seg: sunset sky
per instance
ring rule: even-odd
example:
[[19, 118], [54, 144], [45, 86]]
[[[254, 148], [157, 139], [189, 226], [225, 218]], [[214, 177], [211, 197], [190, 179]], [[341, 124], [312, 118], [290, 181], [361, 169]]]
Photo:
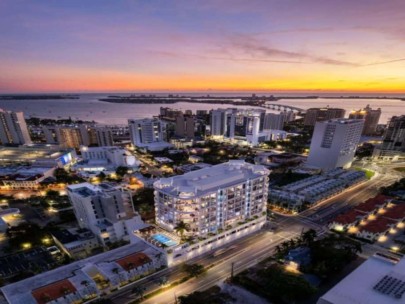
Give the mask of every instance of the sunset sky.
[[345, 0], [285, 0], [205, 1], [103, 0], [36, 0], [0, 0], [0, 93], [53, 92], [102, 92], [235, 90], [369, 92], [405, 93], [405, 1]]

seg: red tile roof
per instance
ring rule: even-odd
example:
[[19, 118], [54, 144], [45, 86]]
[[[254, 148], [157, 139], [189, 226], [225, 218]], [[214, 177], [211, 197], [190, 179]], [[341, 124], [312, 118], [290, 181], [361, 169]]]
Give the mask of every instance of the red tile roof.
[[345, 225], [353, 223], [361, 218], [365, 216], [365, 214], [356, 210], [351, 210], [347, 212], [339, 215], [332, 221], [343, 225]]
[[371, 221], [364, 226], [362, 226], [358, 229], [361, 231], [365, 231], [373, 233], [382, 233], [391, 228], [389, 227], [397, 223], [397, 221], [391, 219], [383, 218], [378, 218], [372, 221]]
[[355, 210], [362, 211], [360, 212], [368, 213], [378, 208], [384, 204], [385, 204], [387, 200], [391, 199], [393, 198], [383, 195], [380, 194], [375, 197], [367, 200], [363, 203], [355, 207]]
[[151, 262], [151, 260], [146, 254], [142, 253], [136, 253], [129, 255], [118, 260], [116, 260], [116, 264], [117, 263], [128, 272], [131, 268], [132, 265], [134, 269], [135, 268], [141, 266], [147, 263]]
[[405, 216], [405, 203], [401, 203], [401, 204], [394, 205], [393, 207], [387, 209], [387, 211], [381, 215], [382, 217], [399, 220], [399, 219], [403, 219]]
[[67, 279], [65, 279], [47, 285], [34, 290], [31, 293], [34, 298], [38, 304], [45, 304], [51, 301], [55, 300], [64, 296], [67, 294], [72, 293], [77, 291], [73, 284]]

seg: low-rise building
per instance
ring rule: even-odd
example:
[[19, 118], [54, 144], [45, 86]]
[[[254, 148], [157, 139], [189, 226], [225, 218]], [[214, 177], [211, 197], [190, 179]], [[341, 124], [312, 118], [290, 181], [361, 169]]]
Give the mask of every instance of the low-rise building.
[[382, 236], [387, 235], [391, 229], [395, 227], [397, 225], [398, 221], [382, 217], [379, 217], [376, 219], [368, 222], [363, 225], [358, 227], [358, 231], [356, 234], [357, 237], [365, 239], [372, 241], [374, 241], [378, 239]]
[[13, 217], [19, 214], [20, 214], [20, 210], [17, 208], [1, 208], [0, 206], [0, 232], [6, 232], [9, 227], [9, 225], [11, 226], [10, 221], [11, 223], [15, 222]]
[[349, 211], [339, 215], [328, 224], [329, 229], [335, 230], [340, 232], [349, 230], [349, 229], [358, 225], [363, 219], [367, 217], [367, 215], [362, 212], [355, 210], [351, 210]]
[[305, 206], [303, 204], [314, 205], [324, 200], [334, 196], [348, 188], [353, 186], [365, 180], [365, 173], [361, 171], [337, 169], [327, 171], [321, 175], [315, 175], [286, 185], [280, 188], [269, 188], [269, 200], [272, 205], [288, 209], [292, 211], [299, 211]]
[[74, 228], [70, 229], [60, 230], [52, 232], [52, 237], [55, 243], [59, 249], [69, 256], [74, 259], [80, 259], [85, 258], [91, 254], [92, 250], [100, 246], [99, 242], [95, 235], [91, 231], [87, 229], [81, 229]]
[[0, 189], [9, 190], [17, 190], [21, 189], [30, 190], [35, 190], [39, 188], [41, 182], [47, 178], [52, 176], [55, 169], [55, 167], [44, 167], [22, 166], [7, 166], [0, 168]]
[[325, 294], [318, 300], [317, 304], [340, 304], [345, 303], [368, 304], [401, 304], [405, 303], [405, 275], [405, 259], [400, 259], [380, 254], [376, 254], [370, 258], [347, 276]]
[[24, 163], [28, 163], [36, 166], [45, 167], [63, 167], [71, 165], [75, 162], [77, 157], [75, 151], [71, 149], [62, 149], [58, 146], [52, 145], [30, 144], [32, 145], [26, 145], [15, 147], [0, 147], [0, 160], [3, 165], [9, 164]]
[[339, 215], [329, 223], [329, 228], [334, 230], [347, 232], [351, 234], [355, 234], [357, 237], [366, 239], [373, 242], [386, 235], [393, 229], [400, 226], [405, 220], [405, 202], [401, 201], [397, 201], [390, 197], [382, 195], [377, 195], [375, 198], [371, 198], [348, 211]]
[[76, 163], [73, 168], [78, 171], [91, 172], [95, 172], [97, 173], [105, 171], [115, 172], [116, 169], [121, 166], [125, 167], [136, 168], [138, 167], [140, 163], [130, 152], [123, 148], [119, 147], [112, 146], [100, 147], [93, 147], [81, 146], [80, 148], [82, 160]]
[[42, 273], [30, 278], [2, 287], [1, 290], [6, 300], [10, 304], [26, 304], [59, 303], [63, 304], [80, 303], [100, 297], [104, 294], [109, 293], [139, 279], [140, 277], [151, 273], [165, 265], [160, 253], [151, 247], [146, 245], [142, 242], [132, 244], [123, 246], [113, 250], [103, 253]]

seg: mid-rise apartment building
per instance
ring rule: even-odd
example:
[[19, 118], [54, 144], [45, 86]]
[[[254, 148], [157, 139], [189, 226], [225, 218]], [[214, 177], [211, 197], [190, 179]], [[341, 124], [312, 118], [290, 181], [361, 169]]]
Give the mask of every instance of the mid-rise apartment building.
[[264, 124], [263, 128], [265, 129], [276, 130], [283, 130], [284, 126], [284, 124], [291, 121], [295, 119], [295, 114], [292, 110], [287, 112], [275, 113], [266, 113], [264, 120]]
[[364, 125], [362, 133], [362, 135], [371, 136], [375, 135], [380, 117], [381, 115], [381, 110], [380, 108], [376, 109], [373, 110], [368, 104], [364, 109], [362, 109], [350, 112], [349, 117], [349, 119], [364, 119]]
[[131, 195], [125, 191], [112, 186], [106, 183], [102, 183], [98, 185], [93, 185], [89, 183], [81, 183], [67, 186], [68, 195], [71, 202], [80, 228], [86, 228], [90, 230], [95, 234], [102, 245], [106, 246], [123, 239], [129, 239], [129, 233], [136, 229], [137, 225], [142, 224], [140, 217], [135, 215], [131, 200]]
[[96, 127], [95, 129], [97, 140], [98, 147], [99, 146], [101, 147], [106, 146], [113, 146], [114, 144], [113, 135], [113, 131], [111, 128], [107, 127]]
[[82, 145], [88, 146], [93, 145], [97, 145], [97, 138], [96, 129], [92, 126], [82, 124], [80, 125], [67, 125], [47, 126], [43, 126], [42, 129], [47, 144], [58, 144], [62, 147], [67, 148], [73, 148], [78, 149]]
[[307, 165], [320, 168], [323, 170], [328, 170], [340, 167], [345, 168], [349, 168], [353, 160], [356, 149], [360, 140], [362, 130], [365, 121], [361, 119], [334, 119], [316, 123], [311, 143], [309, 157], [308, 155]]
[[232, 141], [236, 143], [246, 144], [254, 146], [258, 145], [259, 143], [269, 139], [268, 133], [264, 131], [264, 120], [266, 111], [261, 109], [241, 109], [231, 108], [229, 109], [219, 109], [211, 111], [211, 124], [210, 122], [211, 136], [215, 139], [224, 139]]
[[194, 137], [196, 124], [195, 123], [195, 118], [191, 115], [187, 115], [179, 114], [176, 118], [175, 131], [175, 135], [180, 137], [184, 137], [188, 139], [193, 139]]
[[130, 132], [131, 140], [134, 146], [141, 148], [145, 148], [152, 151], [162, 150], [171, 146], [171, 145], [164, 141], [165, 139], [165, 124], [161, 120], [153, 118], [153, 119], [146, 118], [144, 119], [129, 119], [128, 121]]
[[0, 140], [1, 144], [17, 144], [15, 145], [29, 144], [32, 142], [29, 133], [24, 117], [23, 112], [17, 112], [7, 111], [0, 109]]
[[253, 218], [265, 218], [266, 215], [269, 171], [263, 166], [250, 164], [239, 160], [232, 160], [226, 163], [168, 178], [163, 178], [154, 183], [155, 195], [156, 223], [163, 228], [173, 231], [178, 223], [183, 222], [188, 225], [189, 229], [186, 234], [197, 236], [206, 236], [211, 233], [215, 233], [229, 229], [238, 223]]
[[345, 110], [340, 108], [331, 108], [328, 107], [324, 108], [311, 108], [307, 110], [304, 119], [304, 125], [313, 126], [315, 126], [316, 122], [322, 121], [326, 121], [331, 119], [344, 118], [345, 114]]

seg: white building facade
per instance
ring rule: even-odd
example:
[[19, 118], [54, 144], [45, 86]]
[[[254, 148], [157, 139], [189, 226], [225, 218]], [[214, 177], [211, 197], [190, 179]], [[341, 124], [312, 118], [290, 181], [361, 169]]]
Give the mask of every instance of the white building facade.
[[269, 172], [265, 167], [249, 164], [242, 161], [229, 161], [228, 163], [222, 164], [173, 177], [160, 180], [154, 183], [155, 193], [156, 223], [162, 227], [172, 231], [179, 222], [184, 222], [191, 228], [185, 233], [196, 236], [203, 236], [228, 229], [238, 223], [254, 217], [259, 218], [266, 217], [266, 213], [268, 186], [268, 177]]
[[264, 130], [264, 126], [266, 111], [262, 109], [242, 109], [230, 108], [228, 109], [222, 109], [212, 110], [210, 115], [211, 119], [210, 127], [211, 131], [211, 135], [213, 139], [224, 140], [228, 140], [235, 143], [255, 146], [264, 141], [271, 140], [271, 132]]
[[135, 215], [132, 204], [130, 194], [107, 184], [100, 184], [96, 186], [89, 183], [84, 183], [80, 184], [70, 185], [67, 188], [69, 198], [73, 206], [76, 217], [80, 227], [89, 229], [96, 235], [103, 246], [109, 245], [120, 240], [129, 240], [129, 232], [135, 230], [138, 225], [143, 225], [143, 223], [138, 215]]
[[157, 150], [167, 148], [171, 146], [171, 145], [164, 141], [165, 135], [165, 124], [158, 119], [153, 118], [153, 119], [146, 118], [144, 119], [129, 119], [128, 121], [130, 133], [131, 140], [134, 146], [141, 148], [145, 148], [149, 150]]
[[31, 140], [27, 126], [22, 112], [17, 112], [5, 111], [0, 108], [0, 140], [1, 144], [31, 144]]
[[346, 169], [350, 167], [352, 163], [356, 149], [360, 140], [364, 122], [364, 120], [356, 119], [333, 119], [327, 121], [317, 122], [315, 126], [314, 133], [311, 141], [310, 152], [308, 158], [307, 165], [319, 168], [323, 170], [328, 170], [341, 167]]
[[111, 128], [107, 127], [96, 127], [95, 129], [97, 140], [98, 146], [102, 147], [107, 146], [113, 146], [114, 144], [113, 136], [113, 132]]

